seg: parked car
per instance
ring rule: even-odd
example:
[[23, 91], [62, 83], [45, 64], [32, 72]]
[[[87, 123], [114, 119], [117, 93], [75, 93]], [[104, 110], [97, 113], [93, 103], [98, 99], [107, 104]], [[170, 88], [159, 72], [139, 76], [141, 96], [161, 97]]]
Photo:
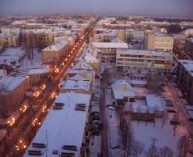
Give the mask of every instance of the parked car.
[[106, 107], [109, 111], [110, 110], [116, 111], [117, 110], [117, 106], [113, 105], [106, 105]]

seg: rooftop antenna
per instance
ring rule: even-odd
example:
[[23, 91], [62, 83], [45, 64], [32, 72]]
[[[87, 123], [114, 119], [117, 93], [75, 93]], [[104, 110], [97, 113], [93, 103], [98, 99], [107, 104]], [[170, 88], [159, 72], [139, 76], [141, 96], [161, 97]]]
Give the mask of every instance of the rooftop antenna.
[[45, 130], [46, 134], [46, 145], [47, 143], [46, 150], [46, 157], [47, 157], [48, 145], [48, 139], [47, 132], [49, 131]]

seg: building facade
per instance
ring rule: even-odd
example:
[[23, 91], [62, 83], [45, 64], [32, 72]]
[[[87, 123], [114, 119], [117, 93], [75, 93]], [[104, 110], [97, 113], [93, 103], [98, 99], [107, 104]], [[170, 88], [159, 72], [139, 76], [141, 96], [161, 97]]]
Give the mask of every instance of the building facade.
[[193, 61], [189, 60], [179, 60], [178, 64], [177, 73], [177, 82], [182, 92], [187, 99], [192, 105], [193, 103]]
[[17, 47], [18, 46], [19, 36], [15, 34], [0, 34], [0, 46], [11, 47]]
[[128, 44], [126, 43], [118, 43], [102, 42], [95, 42], [91, 43], [93, 49], [97, 49], [100, 54], [99, 56], [100, 56], [102, 62], [115, 62], [116, 60], [116, 52], [118, 48], [127, 49], [128, 49]]
[[166, 34], [161, 33], [157, 33], [147, 32], [145, 36], [145, 46], [147, 50], [155, 50], [168, 51], [172, 51], [173, 49], [173, 45], [174, 39], [173, 37]]
[[61, 57], [65, 55], [69, 49], [69, 46], [68, 41], [64, 40], [63, 40], [59, 42], [50, 46], [49, 46], [42, 50], [42, 62], [45, 64], [50, 62], [54, 62], [53, 61], [55, 62], [58, 61]]
[[164, 76], [170, 73], [172, 67], [173, 61], [173, 55], [169, 52], [151, 51], [143, 50], [117, 49], [116, 58], [116, 67], [117, 71], [123, 72], [127, 74], [131, 79], [146, 79], [149, 71], [154, 72], [160, 75]]
[[193, 38], [190, 38], [186, 40], [184, 49], [187, 54], [190, 55], [191, 58], [193, 58]]
[[0, 80], [0, 113], [1, 117], [6, 117], [10, 115], [17, 110], [20, 105], [21, 102], [25, 94], [25, 92], [29, 86], [29, 82], [27, 78], [21, 77], [6, 77]]

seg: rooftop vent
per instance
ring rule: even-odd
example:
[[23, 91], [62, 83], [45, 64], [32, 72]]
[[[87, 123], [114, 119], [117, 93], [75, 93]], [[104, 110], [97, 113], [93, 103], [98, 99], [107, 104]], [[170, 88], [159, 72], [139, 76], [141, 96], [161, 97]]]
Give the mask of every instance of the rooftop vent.
[[32, 143], [32, 147], [37, 148], [46, 148], [46, 144], [42, 143]]
[[61, 157], [75, 157], [75, 153], [70, 153], [62, 152], [61, 155]]
[[63, 106], [59, 106], [55, 105], [53, 106], [53, 110], [62, 110], [63, 108]]
[[77, 151], [77, 147], [74, 145], [64, 145], [63, 144], [62, 149], [66, 150]]
[[85, 111], [86, 105], [87, 104], [76, 104], [75, 110], [81, 111]]
[[64, 103], [60, 103], [59, 102], [55, 103], [55, 106], [64, 106]]
[[34, 156], [39, 156], [44, 155], [42, 154], [44, 153], [39, 150], [28, 150], [28, 154]]

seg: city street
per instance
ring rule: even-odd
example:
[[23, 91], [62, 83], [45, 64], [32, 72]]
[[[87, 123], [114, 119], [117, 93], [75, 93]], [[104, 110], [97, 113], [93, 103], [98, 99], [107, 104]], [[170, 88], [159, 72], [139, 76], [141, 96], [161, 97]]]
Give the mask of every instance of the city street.
[[[60, 68], [59, 73], [54, 75], [54, 79], [46, 85], [47, 87], [45, 91], [41, 97], [36, 99], [38, 100], [36, 101], [30, 101], [29, 104], [30, 107], [23, 118], [19, 121], [17, 125], [12, 127], [9, 127], [9, 129], [5, 143], [1, 145], [0, 154], [4, 156], [9, 157], [18, 156], [16, 157], [22, 156], [25, 151], [39, 128], [43, 122], [51, 106], [51, 103], [54, 101], [55, 97], [53, 99], [53, 92], [55, 96], [57, 96], [58, 84], [63, 78], [68, 70], [72, 67], [72, 63], [74, 63], [76, 59], [77, 55], [79, 55], [80, 51], [84, 45], [88, 38], [92, 30], [88, 29], [90, 30], [84, 34], [82, 39], [80, 39], [77, 43], [77, 47], [75, 44], [75, 50], [74, 48], [73, 53], [70, 54], [71, 51], [67, 53], [71, 55], [70, 56], [64, 67]], [[35, 108], [34, 110], [34, 106], [36, 106]]]

